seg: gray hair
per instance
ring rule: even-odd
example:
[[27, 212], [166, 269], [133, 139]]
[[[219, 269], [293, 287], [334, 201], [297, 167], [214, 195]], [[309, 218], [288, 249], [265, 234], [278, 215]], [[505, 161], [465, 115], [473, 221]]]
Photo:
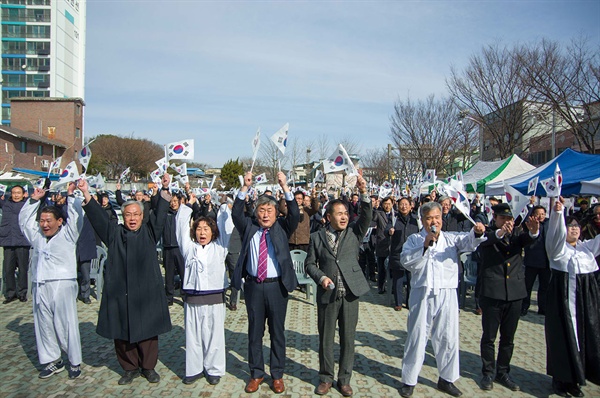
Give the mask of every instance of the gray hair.
[[278, 208], [278, 204], [277, 200], [273, 197], [269, 195], [264, 195], [263, 193], [257, 200], [255, 204], [255, 211], [260, 206], [265, 205], [269, 205], [273, 206], [277, 209]]
[[421, 218], [424, 218], [428, 213], [434, 209], [438, 209], [441, 213], [442, 211], [442, 207], [440, 203], [431, 201], [433, 202], [428, 202], [424, 204], [420, 207], [420, 214]]
[[141, 213], [143, 214], [144, 211], [142, 203], [138, 201], [132, 200], [128, 200], [122, 204], [121, 208], [122, 208], [124, 212], [126, 208], [127, 207], [131, 205], [137, 205], [139, 208]]

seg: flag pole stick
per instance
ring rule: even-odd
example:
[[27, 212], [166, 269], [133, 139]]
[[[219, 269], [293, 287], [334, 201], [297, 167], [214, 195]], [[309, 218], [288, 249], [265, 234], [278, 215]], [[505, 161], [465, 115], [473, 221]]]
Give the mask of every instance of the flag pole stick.
[[253, 158], [252, 164], [251, 166], [250, 173], [252, 173], [254, 164], [255, 164], [255, 158]]
[[169, 161], [167, 155], [167, 147], [168, 146], [164, 145], [164, 149], [165, 159], [166, 164], [163, 165], [163, 174], [165, 174], [168, 167], [168, 163]]

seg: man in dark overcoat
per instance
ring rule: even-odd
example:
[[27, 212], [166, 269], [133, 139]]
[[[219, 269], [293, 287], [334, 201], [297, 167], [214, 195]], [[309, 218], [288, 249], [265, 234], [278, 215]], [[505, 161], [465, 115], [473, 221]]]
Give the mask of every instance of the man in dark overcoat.
[[[3, 275], [5, 287], [5, 299], [2, 304], [8, 304], [18, 299], [22, 302], [27, 302], [28, 283], [27, 279], [28, 275], [30, 243], [25, 237], [20, 229], [18, 219], [19, 214], [27, 199], [24, 188], [21, 186], [17, 185], [11, 188], [11, 195], [10, 199], [5, 199], [3, 194], [0, 200], [0, 208], [2, 208], [2, 220], [0, 224], [0, 246], [2, 246], [4, 251]], [[18, 281], [15, 277], [15, 272], [18, 268]]]
[[160, 376], [154, 371], [158, 358], [158, 335], [171, 330], [171, 323], [155, 246], [163, 231], [171, 196], [168, 190], [170, 178], [166, 173], [162, 179], [161, 198], [156, 209], [147, 223], [143, 223], [144, 210], [142, 203], [135, 201], [127, 201], [122, 205], [124, 222], [121, 226], [111, 223], [99, 204], [91, 198], [86, 181], [81, 179], [79, 186], [85, 197], [84, 209], [97, 234], [108, 248], [108, 256], [105, 271], [105, 281], [98, 318], [97, 333], [106, 338], [113, 339], [118, 360], [125, 372], [118, 384], [128, 384], [140, 374], [152, 383], [160, 382]]
[[[483, 331], [480, 345], [483, 377], [481, 381], [481, 389], [486, 390], [492, 390], [494, 381], [513, 391], [520, 391], [519, 387], [509, 376], [511, 359], [514, 347], [513, 342], [520, 316], [523, 298], [527, 295], [522, 253], [524, 247], [534, 242], [539, 233], [539, 220], [530, 217], [526, 223], [529, 232], [514, 233], [514, 219], [508, 204], [503, 203], [492, 207], [494, 220], [493, 226], [486, 231], [486, 241], [480, 244], [478, 250], [481, 260], [479, 274], [481, 278], [481, 289], [480, 304], [482, 311], [482, 325]], [[498, 331], [500, 331], [500, 336], [497, 361], [495, 357], [495, 342]]]
[[305, 264], [306, 272], [317, 283], [317, 306], [319, 341], [319, 375], [320, 383], [314, 392], [319, 395], [326, 395], [333, 384], [334, 370], [334, 341], [336, 326], [339, 321], [340, 349], [340, 357], [337, 384], [342, 396], [351, 396], [353, 392], [350, 383], [354, 361], [356, 325], [358, 320], [359, 302], [358, 298], [369, 291], [369, 285], [358, 262], [359, 250], [372, 218], [372, 208], [371, 201], [367, 194], [366, 183], [362, 176], [358, 176], [356, 185], [361, 195], [359, 217], [349, 228], [349, 213], [347, 205], [339, 199], [327, 203], [326, 214], [329, 223], [327, 227], [312, 234]]
[[287, 216], [278, 218], [278, 201], [270, 195], [262, 195], [256, 202], [255, 217], [251, 218], [244, 213], [245, 199], [252, 184], [252, 173], [248, 172], [244, 178], [244, 183], [234, 202], [232, 209], [232, 216], [235, 227], [242, 238], [242, 249], [235, 268], [232, 283], [233, 287], [239, 290], [244, 277], [244, 288], [248, 318], [248, 358], [251, 378], [244, 389], [248, 393], [255, 393], [264, 379], [263, 339], [265, 328], [265, 321], [268, 321], [271, 344], [270, 369], [273, 380], [272, 390], [276, 393], [282, 393], [285, 389], [283, 378], [286, 352], [285, 337], [285, 319], [287, 311], [288, 294], [296, 288], [298, 283], [289, 249], [288, 240], [297, 227], [299, 220], [299, 208], [290, 191], [283, 172], [278, 173], [278, 181], [284, 193], [288, 211]]

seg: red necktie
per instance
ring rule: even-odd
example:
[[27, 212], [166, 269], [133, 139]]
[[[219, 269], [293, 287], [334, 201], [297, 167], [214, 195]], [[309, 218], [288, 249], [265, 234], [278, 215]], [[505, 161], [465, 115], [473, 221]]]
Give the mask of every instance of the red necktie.
[[268, 247], [266, 238], [268, 233], [268, 229], [264, 229], [261, 236], [259, 246], [259, 253], [257, 273], [257, 280], [260, 284], [267, 276], [267, 267], [268, 251]]

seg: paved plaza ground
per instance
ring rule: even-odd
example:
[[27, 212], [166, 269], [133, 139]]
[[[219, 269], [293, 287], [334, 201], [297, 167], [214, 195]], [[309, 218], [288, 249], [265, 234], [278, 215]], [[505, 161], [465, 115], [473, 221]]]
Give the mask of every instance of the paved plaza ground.
[[[137, 378], [129, 386], [119, 386], [117, 382], [122, 371], [117, 362], [112, 342], [98, 336], [95, 332], [99, 304], [93, 297], [91, 306], [78, 302], [78, 306], [83, 354], [82, 376], [77, 380], [69, 380], [65, 371], [43, 381], [37, 377], [40, 367], [37, 357], [31, 305], [31, 299], [26, 303], [15, 302], [0, 306], [0, 397], [110, 397], [123, 396], [206, 397], [275, 396], [269, 387], [270, 379], [262, 384], [259, 392], [251, 395], [244, 392], [245, 383], [249, 376], [247, 365], [247, 318], [243, 298], [237, 311], [226, 311], [227, 373], [217, 386], [211, 386], [203, 379], [192, 385], [185, 385], [180, 381], [185, 372], [185, 338], [183, 326], [183, 306], [179, 300], [170, 308], [173, 330], [159, 337], [160, 354], [157, 369], [162, 378], [159, 384], [149, 384], [145, 379]], [[356, 357], [354, 373], [351, 384], [357, 397], [398, 397], [401, 384], [401, 370], [403, 346], [406, 336], [407, 309], [397, 312], [391, 307], [390, 295], [378, 295], [376, 287], [373, 283], [371, 292], [362, 298], [356, 341]], [[551, 379], [545, 373], [545, 347], [543, 317], [536, 314], [535, 302], [529, 314], [521, 319], [517, 333], [511, 375], [521, 386], [522, 392], [514, 393], [497, 384], [489, 393], [479, 389], [480, 370], [479, 341], [481, 334], [481, 318], [473, 313], [473, 299], [468, 297], [467, 308], [460, 313], [460, 351], [461, 377], [456, 383], [466, 397], [548, 397], [551, 393]], [[289, 304], [286, 324], [287, 340], [286, 390], [280, 397], [314, 397], [314, 387], [318, 382], [318, 344], [316, 308], [306, 301], [303, 293], [297, 290], [292, 294]], [[448, 397], [435, 389], [438, 376], [432, 350], [429, 344], [423, 369], [414, 397]], [[600, 397], [600, 387], [590, 383], [582, 389], [588, 397]], [[328, 397], [342, 397], [338, 390], [332, 390]], [[265, 338], [265, 353], [269, 339]]]

